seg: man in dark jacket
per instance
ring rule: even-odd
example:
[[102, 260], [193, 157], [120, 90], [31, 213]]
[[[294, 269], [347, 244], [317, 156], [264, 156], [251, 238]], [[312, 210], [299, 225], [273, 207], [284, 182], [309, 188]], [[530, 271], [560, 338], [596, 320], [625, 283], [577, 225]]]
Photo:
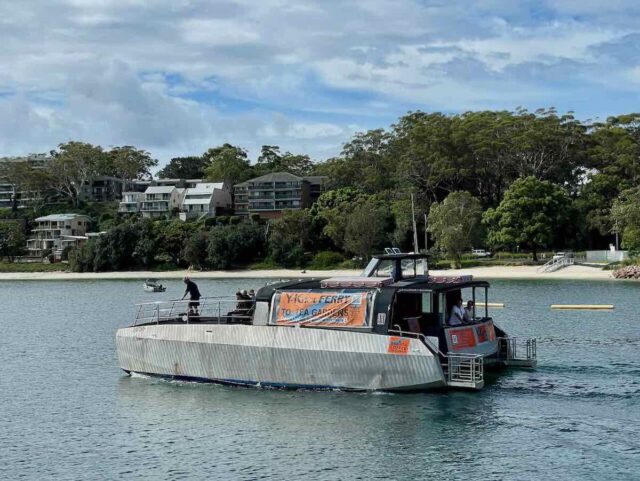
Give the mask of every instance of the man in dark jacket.
[[198, 315], [199, 300], [201, 295], [197, 286], [195, 282], [191, 281], [187, 276], [183, 280], [186, 285], [186, 289], [184, 294], [181, 300], [185, 298], [188, 293], [190, 295], [189, 310], [189, 315]]

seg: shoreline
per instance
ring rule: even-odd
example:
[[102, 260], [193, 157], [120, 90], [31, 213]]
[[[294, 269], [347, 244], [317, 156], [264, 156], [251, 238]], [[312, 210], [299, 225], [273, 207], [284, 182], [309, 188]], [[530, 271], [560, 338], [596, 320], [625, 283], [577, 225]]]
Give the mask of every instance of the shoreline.
[[[298, 269], [270, 269], [266, 270], [197, 271], [176, 270], [172, 271], [130, 271], [93, 273], [59, 272], [0, 272], [0, 281], [21, 280], [131, 280], [152, 278], [165, 279], [180, 279], [186, 275], [195, 279], [271, 278], [275, 279], [350, 276], [358, 275], [360, 271], [356, 270], [330, 270], [316, 271], [310, 270], [303, 272]], [[449, 276], [472, 275], [478, 279], [563, 280], [601, 280], [623, 281], [629, 279], [617, 279], [613, 277], [612, 272], [593, 267], [574, 265], [555, 272], [547, 273], [537, 273], [537, 266], [500, 266], [465, 268], [457, 270], [431, 270], [429, 274], [437, 276]]]

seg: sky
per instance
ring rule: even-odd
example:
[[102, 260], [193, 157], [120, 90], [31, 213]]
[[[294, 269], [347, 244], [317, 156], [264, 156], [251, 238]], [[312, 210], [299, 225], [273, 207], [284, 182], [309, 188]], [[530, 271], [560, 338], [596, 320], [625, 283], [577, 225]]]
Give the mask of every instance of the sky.
[[254, 159], [262, 144], [279, 145], [283, 151], [306, 153], [319, 161], [336, 155], [355, 132], [387, 127], [408, 111], [457, 113], [470, 110], [554, 107], [587, 120], [640, 110], [640, 3], [636, 0], [466, 0], [317, 0], [208, 0], [0, 0], [0, 156], [49, 151], [68, 139], [108, 146], [131, 145], [146, 149], [164, 165], [173, 156], [197, 155], [225, 141], [246, 148]]

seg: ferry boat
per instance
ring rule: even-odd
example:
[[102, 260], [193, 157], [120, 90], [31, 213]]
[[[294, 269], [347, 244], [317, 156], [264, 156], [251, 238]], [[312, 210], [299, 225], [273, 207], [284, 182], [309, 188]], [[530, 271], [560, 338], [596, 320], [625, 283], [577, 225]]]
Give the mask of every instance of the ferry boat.
[[[489, 283], [466, 276], [429, 276], [424, 255], [393, 252], [374, 257], [360, 276], [281, 281], [261, 288], [252, 301], [223, 298], [201, 298], [197, 315], [189, 314], [188, 301], [169, 301], [138, 304], [134, 325], [117, 330], [116, 341], [120, 367], [126, 372], [179, 379], [240, 385], [285, 388], [403, 391], [455, 388], [483, 388], [485, 367], [536, 367], [536, 340], [510, 337], [492, 321], [487, 308]], [[452, 307], [463, 296], [476, 302], [468, 323], [452, 326], [448, 323]]]

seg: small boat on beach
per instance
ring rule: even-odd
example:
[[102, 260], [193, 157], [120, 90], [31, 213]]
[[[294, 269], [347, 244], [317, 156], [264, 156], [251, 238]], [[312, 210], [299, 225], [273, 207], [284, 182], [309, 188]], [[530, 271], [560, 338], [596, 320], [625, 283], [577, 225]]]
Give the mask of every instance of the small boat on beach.
[[166, 290], [166, 286], [164, 286], [156, 279], [148, 279], [144, 281], [143, 287], [144, 291], [149, 292], [165, 292]]
[[[489, 283], [466, 276], [432, 276], [427, 272], [425, 255], [393, 252], [374, 257], [360, 276], [281, 281], [261, 288], [252, 301], [217, 297], [201, 297], [197, 314], [189, 314], [188, 301], [165, 301], [138, 304], [134, 324], [117, 330], [116, 343], [120, 367], [126, 372], [178, 379], [213, 382], [237, 385], [285, 388], [403, 391], [455, 388], [479, 389], [484, 387], [484, 368], [524, 367], [531, 368], [536, 366], [536, 340], [510, 337], [494, 323], [488, 312]], [[473, 302], [464, 323], [450, 324], [451, 312], [463, 297]]]

